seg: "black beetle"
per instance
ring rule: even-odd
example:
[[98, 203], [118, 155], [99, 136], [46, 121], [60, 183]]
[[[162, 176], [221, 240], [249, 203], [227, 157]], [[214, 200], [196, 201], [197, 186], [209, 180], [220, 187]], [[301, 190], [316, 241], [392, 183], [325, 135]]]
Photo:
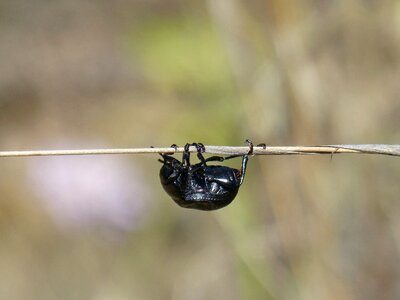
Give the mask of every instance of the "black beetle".
[[[202, 154], [205, 150], [204, 145], [200, 143], [185, 144], [182, 162], [167, 154], [159, 154], [164, 158], [159, 160], [163, 165], [160, 171], [160, 177], [161, 183], [164, 189], [180, 207], [202, 210], [215, 210], [224, 207], [232, 202], [236, 195], [244, 179], [249, 155], [253, 154], [253, 145], [251, 141], [246, 140], [250, 148], [249, 152], [243, 156], [241, 170], [219, 165], [207, 165], [207, 162], [214, 161], [222, 161], [243, 155], [235, 155], [226, 157], [214, 156], [205, 159]], [[195, 145], [200, 162], [191, 166], [189, 147]], [[170, 147], [177, 147], [175, 144]]]

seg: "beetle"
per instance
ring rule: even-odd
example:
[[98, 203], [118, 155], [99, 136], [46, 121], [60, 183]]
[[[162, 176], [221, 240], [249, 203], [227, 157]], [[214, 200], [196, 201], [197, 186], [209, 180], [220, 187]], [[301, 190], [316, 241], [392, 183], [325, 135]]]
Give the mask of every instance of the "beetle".
[[[160, 154], [164, 160], [159, 160], [163, 165], [160, 170], [160, 178], [162, 186], [169, 196], [181, 207], [207, 211], [219, 209], [226, 206], [232, 202], [237, 194], [240, 187], [244, 180], [249, 156], [253, 154], [253, 142], [246, 140], [249, 146], [249, 152], [245, 155], [234, 155], [226, 157], [214, 156], [205, 159], [202, 153], [206, 151], [203, 143], [186, 143], [181, 162], [168, 154]], [[221, 161], [242, 156], [242, 161], [240, 170], [220, 165], [208, 165], [207, 163], [213, 161]], [[190, 146], [195, 146], [197, 150], [197, 156], [200, 162], [192, 165], [190, 162], [190, 154], [189, 150]], [[170, 147], [178, 148], [175, 144]]]

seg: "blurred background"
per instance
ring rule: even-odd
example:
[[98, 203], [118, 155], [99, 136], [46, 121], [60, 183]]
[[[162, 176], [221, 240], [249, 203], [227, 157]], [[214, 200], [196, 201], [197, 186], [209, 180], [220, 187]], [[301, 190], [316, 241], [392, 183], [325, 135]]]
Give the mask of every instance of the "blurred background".
[[[378, 143], [395, 144], [400, 142], [400, 2], [395, 0], [324, 0], [186, 1], [178, 0], [54, 1], [0, 0], [0, 150], [63, 149], [164, 146], [197, 141], [209, 145], [243, 145], [246, 138], [270, 145], [296, 145]], [[400, 159], [371, 155], [283, 156], [254, 157], [250, 161], [246, 180], [234, 202], [223, 210], [207, 212], [179, 208], [162, 190], [158, 176], [160, 165], [156, 155], [2, 158], [0, 165], [0, 299], [326, 299], [400, 299]], [[241, 166], [238, 159], [227, 162], [231, 166]]]

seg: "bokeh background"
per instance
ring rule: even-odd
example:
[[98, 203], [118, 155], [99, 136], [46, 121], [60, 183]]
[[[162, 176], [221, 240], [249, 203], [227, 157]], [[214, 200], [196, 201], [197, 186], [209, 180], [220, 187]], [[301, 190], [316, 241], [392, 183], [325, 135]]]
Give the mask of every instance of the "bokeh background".
[[[272, 145], [307, 145], [345, 143], [400, 143], [400, 2], [395, 0], [318, 0], [192, 1], [173, 0], [57, 1], [0, 0], [0, 150], [61, 149], [164, 146], [196, 141], [211, 145], [243, 145], [246, 138]], [[253, 157], [250, 161], [246, 180], [234, 202], [224, 209], [212, 213], [179, 208], [163, 191], [158, 176], [160, 165], [155, 155], [6, 158], [0, 159], [0, 299], [296, 299], [400, 299], [400, 160], [392, 157], [361, 155]], [[240, 166], [239, 158], [227, 165]]]

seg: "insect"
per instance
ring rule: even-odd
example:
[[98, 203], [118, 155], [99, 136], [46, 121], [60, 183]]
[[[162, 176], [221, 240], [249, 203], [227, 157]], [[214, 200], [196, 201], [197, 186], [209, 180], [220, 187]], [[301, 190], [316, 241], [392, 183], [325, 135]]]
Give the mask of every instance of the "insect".
[[[245, 155], [234, 155], [226, 157], [216, 156], [212, 156], [206, 159], [203, 155], [205, 148], [202, 143], [189, 143], [185, 145], [181, 162], [170, 155], [166, 154], [160, 154], [164, 160], [159, 160], [163, 165], [160, 170], [160, 177], [161, 183], [164, 189], [178, 205], [182, 207], [208, 211], [218, 209], [226, 206], [231, 203], [237, 194], [240, 187], [244, 180], [248, 159], [253, 152], [253, 142], [246, 140], [249, 146], [249, 152]], [[240, 170], [220, 165], [208, 165], [207, 163], [213, 161], [221, 161], [242, 156], [242, 162]], [[200, 162], [192, 165], [190, 162], [189, 146], [195, 146], [197, 150], [197, 156]], [[175, 144], [170, 147], [178, 148]]]

